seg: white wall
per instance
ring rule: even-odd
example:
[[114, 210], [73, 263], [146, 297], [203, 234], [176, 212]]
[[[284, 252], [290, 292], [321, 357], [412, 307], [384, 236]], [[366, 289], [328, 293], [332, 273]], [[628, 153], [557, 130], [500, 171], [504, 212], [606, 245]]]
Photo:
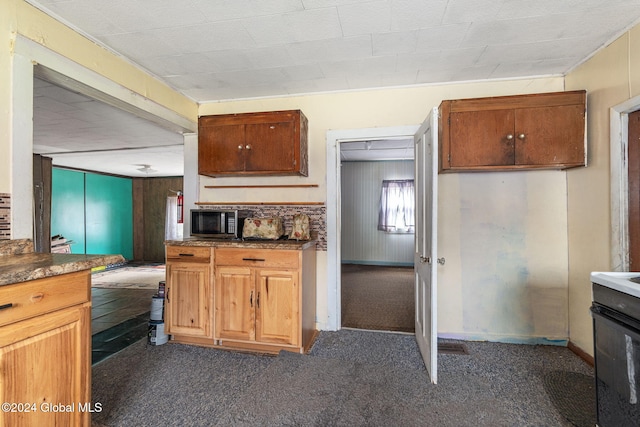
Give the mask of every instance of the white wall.
[[[446, 257], [446, 265], [438, 267], [439, 281], [439, 334], [464, 338], [530, 342], [564, 341], [567, 337], [567, 262], [566, 172], [556, 171], [513, 172], [503, 173], [451, 174], [441, 175], [439, 192], [440, 238], [440, 256]], [[533, 78], [517, 80], [474, 82], [434, 86], [250, 100], [204, 104], [200, 106], [199, 115], [294, 109], [301, 109], [309, 119], [309, 177], [277, 177], [260, 179], [262, 184], [297, 183], [319, 184], [317, 189], [234, 193], [208, 189], [203, 186], [219, 184], [238, 185], [254, 183], [252, 178], [201, 178], [199, 190], [201, 201], [325, 201], [338, 197], [339, 189], [327, 187], [327, 176], [338, 173], [327, 169], [326, 147], [328, 131], [420, 125], [432, 107], [447, 99], [560, 91], [564, 90], [563, 78]], [[335, 306], [329, 304], [338, 292], [336, 280], [326, 275], [340, 261], [327, 258], [327, 252], [318, 252], [318, 324], [325, 329], [335, 320]], [[340, 245], [340, 237], [328, 235], [328, 245]], [[340, 218], [338, 212], [327, 211], [327, 215]]]
[[342, 262], [353, 263], [387, 265], [413, 265], [415, 234], [400, 234], [386, 233], [377, 229], [378, 221], [378, 212], [382, 181], [397, 179], [414, 179], [414, 161], [360, 161], [358, 162], [342, 162], [341, 169], [341, 197], [342, 201], [341, 254]]
[[[555, 296], [566, 290], [567, 261], [565, 256], [552, 257], [566, 250], [566, 172], [533, 171], [504, 174], [453, 174], [442, 176], [440, 187], [441, 255], [447, 258], [446, 266], [439, 266], [439, 326], [441, 333], [473, 338], [528, 341], [561, 336], [567, 332], [562, 307], [558, 307]], [[328, 130], [420, 125], [430, 108], [447, 99], [557, 91], [564, 90], [564, 79], [559, 77], [461, 83], [393, 89], [234, 101], [207, 104], [198, 106], [157, 80], [89, 41], [21, 0], [0, 0], [2, 11], [0, 21], [5, 37], [0, 54], [0, 150], [11, 154], [16, 132], [11, 119], [15, 113], [12, 97], [15, 81], [12, 71], [15, 36], [19, 34], [84, 67], [191, 120], [199, 115], [294, 109], [302, 109], [309, 119], [309, 177], [277, 177], [260, 179], [261, 183], [318, 184], [317, 188], [295, 190], [253, 191], [242, 192], [206, 189], [205, 185], [225, 183], [231, 185], [256, 184], [253, 178], [205, 178], [192, 180], [198, 188], [184, 189], [202, 201], [239, 202], [324, 202], [337, 196], [339, 190], [327, 187], [327, 176], [337, 172], [327, 169], [326, 144]], [[334, 260], [328, 259], [326, 251], [317, 254], [318, 321], [321, 328], [326, 327], [335, 315], [328, 303], [328, 295], [335, 295], [337, 284], [326, 275]], [[14, 177], [12, 170], [31, 166], [11, 163], [10, 156], [0, 156], [0, 193], [12, 192]], [[575, 201], [588, 200], [587, 183], [578, 196]], [[588, 232], [588, 223], [576, 221], [578, 231]], [[339, 236], [328, 236], [330, 245], [340, 245]], [[582, 86], [582, 79], [574, 79], [575, 86]], [[338, 217], [338, 212], [327, 212], [329, 216]], [[32, 223], [30, 217], [18, 221]]]
[[439, 330], [441, 336], [470, 339], [536, 343], [566, 342], [568, 335], [568, 313], [566, 218], [566, 171], [510, 171], [487, 173], [468, 173], [440, 175], [439, 216], [439, 254], [447, 259], [445, 265], [439, 267]]
[[612, 253], [615, 249], [611, 246], [612, 224], [611, 208], [614, 195], [611, 190], [611, 161], [610, 156], [611, 144], [620, 144], [619, 134], [617, 140], [610, 137], [610, 109], [630, 99], [640, 95], [640, 26], [637, 25], [568, 75], [566, 81], [567, 90], [587, 89], [589, 167], [568, 172], [568, 219], [570, 340], [589, 354], [593, 354], [592, 321], [589, 311], [591, 303], [591, 292], [590, 271], [608, 271], [626, 267], [612, 264]]

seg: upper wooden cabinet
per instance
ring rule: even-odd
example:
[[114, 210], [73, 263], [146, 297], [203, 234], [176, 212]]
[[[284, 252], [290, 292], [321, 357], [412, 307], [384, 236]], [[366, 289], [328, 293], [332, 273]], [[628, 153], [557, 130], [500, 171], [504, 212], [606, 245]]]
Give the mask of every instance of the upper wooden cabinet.
[[439, 137], [441, 149], [440, 172], [537, 169], [563, 169], [586, 165], [586, 148], [585, 129], [586, 91], [572, 91], [552, 93], [443, 101], [440, 106], [440, 121]]
[[217, 177], [222, 176], [255, 175], [308, 175], [308, 156], [307, 152], [308, 126], [307, 119], [300, 110], [205, 116], [199, 117], [198, 152], [198, 174]]

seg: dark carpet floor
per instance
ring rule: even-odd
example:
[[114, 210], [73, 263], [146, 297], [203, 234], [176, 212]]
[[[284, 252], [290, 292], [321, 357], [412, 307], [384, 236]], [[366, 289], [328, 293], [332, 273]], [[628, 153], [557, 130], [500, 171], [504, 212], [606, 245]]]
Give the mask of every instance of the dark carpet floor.
[[341, 269], [342, 327], [369, 330], [409, 332], [415, 331], [414, 267], [401, 267], [349, 264], [343, 264]]
[[107, 426], [388, 426], [572, 426], [555, 401], [558, 397], [547, 392], [549, 376], [553, 377], [553, 389], [559, 389], [570, 407], [574, 399], [589, 408], [593, 405], [592, 390], [587, 390], [583, 378], [593, 378], [592, 368], [564, 347], [465, 342], [469, 354], [439, 354], [439, 385], [430, 384], [413, 336], [405, 334], [342, 330], [337, 332], [321, 332], [309, 355], [282, 353], [276, 357], [233, 352], [175, 344], [149, 346], [144, 339], [93, 367], [93, 401], [101, 403], [103, 412], [93, 414], [94, 425]]

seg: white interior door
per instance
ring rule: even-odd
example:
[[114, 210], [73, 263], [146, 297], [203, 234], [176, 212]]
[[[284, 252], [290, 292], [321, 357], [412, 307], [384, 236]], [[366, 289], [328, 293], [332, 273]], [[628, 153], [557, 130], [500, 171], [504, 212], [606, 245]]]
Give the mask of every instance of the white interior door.
[[438, 108], [433, 109], [414, 137], [415, 145], [415, 184], [416, 203], [415, 254], [414, 258], [416, 307], [415, 312], [416, 317], [415, 330], [416, 339], [432, 383], [437, 383], [437, 262], [437, 210], [438, 166], [437, 162], [438, 114]]

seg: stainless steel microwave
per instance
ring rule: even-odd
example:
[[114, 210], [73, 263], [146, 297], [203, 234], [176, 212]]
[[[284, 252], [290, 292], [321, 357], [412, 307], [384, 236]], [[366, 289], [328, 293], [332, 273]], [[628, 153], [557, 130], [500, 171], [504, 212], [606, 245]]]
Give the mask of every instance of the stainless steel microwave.
[[193, 209], [190, 211], [191, 217], [191, 236], [209, 238], [226, 238], [233, 239], [242, 237], [242, 230], [245, 218], [250, 217], [252, 212], [241, 210], [223, 210], [201, 209]]

